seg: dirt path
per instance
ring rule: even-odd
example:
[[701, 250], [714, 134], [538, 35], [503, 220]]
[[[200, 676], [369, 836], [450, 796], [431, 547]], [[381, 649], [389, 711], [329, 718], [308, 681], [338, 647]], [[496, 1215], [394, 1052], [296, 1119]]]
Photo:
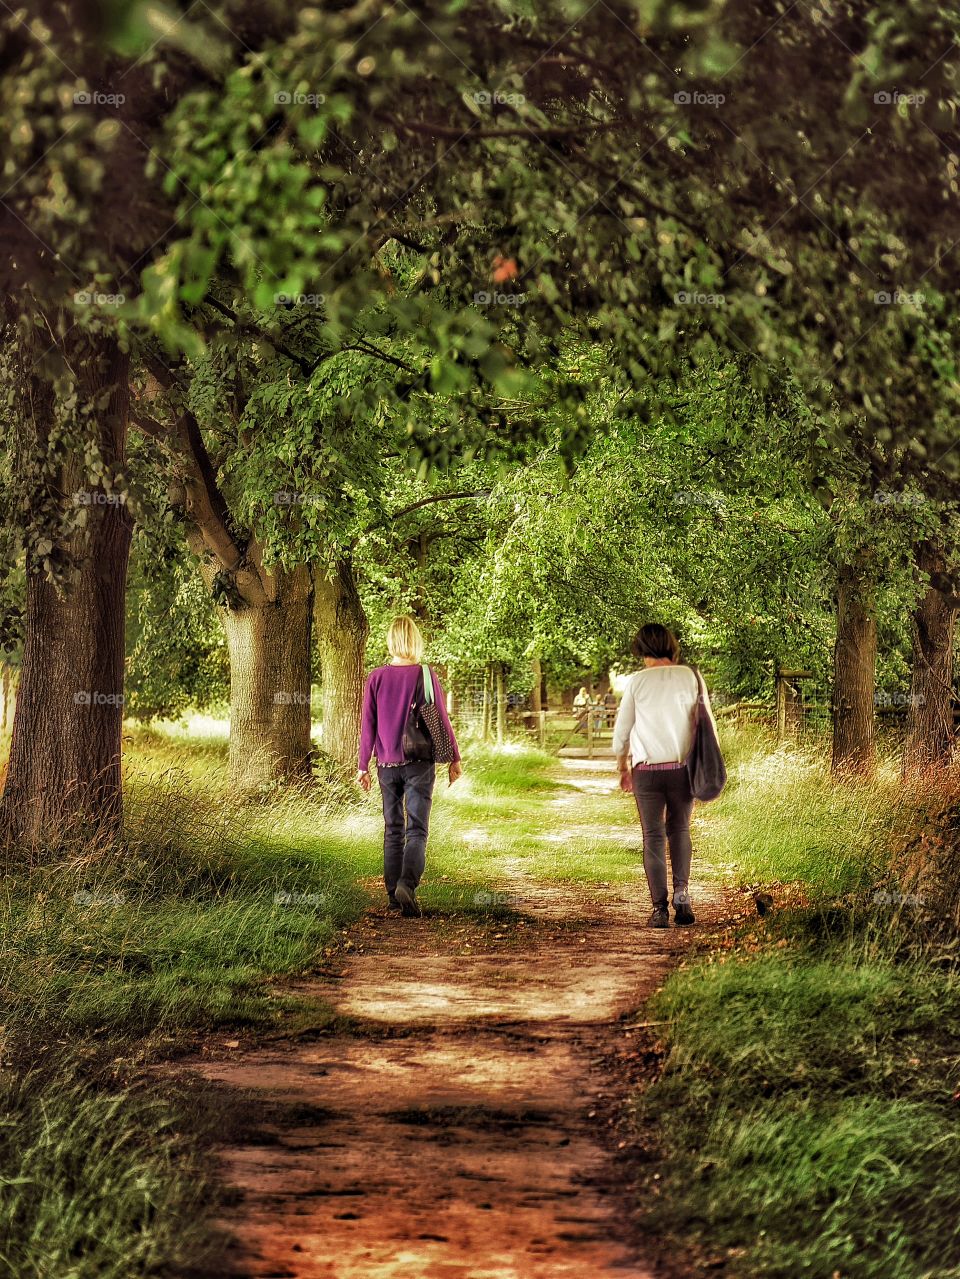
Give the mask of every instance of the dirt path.
[[[328, 1001], [350, 1022], [344, 1033], [230, 1050], [216, 1046], [189, 1067], [210, 1080], [245, 1090], [257, 1123], [254, 1137], [222, 1151], [225, 1179], [239, 1191], [226, 1226], [236, 1240], [218, 1273], [268, 1279], [600, 1279], [647, 1279], [659, 1271], [631, 1248], [629, 1186], [616, 1158], [615, 1116], [626, 1087], [623, 1064], [636, 1054], [632, 1017], [673, 967], [697, 930], [651, 931], [642, 926], [649, 909], [641, 885], [576, 888], [528, 879], [517, 868], [509, 880], [510, 922], [449, 915], [409, 921], [375, 908], [350, 933], [350, 951], [329, 972], [295, 987], [300, 994]], [[563, 761], [571, 788], [554, 800], [576, 826], [579, 792], [611, 787], [607, 762]], [[700, 919], [708, 920], [721, 910], [719, 887], [702, 877], [692, 888]], [[639, 828], [630, 824], [623, 834], [640, 861]]]

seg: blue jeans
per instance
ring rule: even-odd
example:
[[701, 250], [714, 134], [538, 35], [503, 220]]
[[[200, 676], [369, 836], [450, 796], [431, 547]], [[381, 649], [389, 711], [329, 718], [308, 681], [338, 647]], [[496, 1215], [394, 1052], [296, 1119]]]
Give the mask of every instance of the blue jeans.
[[399, 881], [415, 891], [424, 872], [426, 846], [435, 777], [435, 764], [431, 762], [413, 762], [400, 765], [378, 766], [378, 778], [382, 794], [384, 819], [384, 882], [389, 895], [393, 896]]

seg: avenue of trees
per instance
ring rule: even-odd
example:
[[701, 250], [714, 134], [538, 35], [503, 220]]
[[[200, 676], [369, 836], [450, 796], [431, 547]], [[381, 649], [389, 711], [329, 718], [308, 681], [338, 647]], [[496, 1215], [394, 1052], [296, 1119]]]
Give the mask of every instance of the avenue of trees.
[[929, 0], [907, 7], [855, 0], [819, 8], [755, 2], [357, 5], [292, 10], [269, 1], [181, 7], [129, 0], [48, 1], [0, 13], [2, 388], [0, 643], [20, 676], [0, 827], [5, 840], [55, 844], [79, 821], [120, 829], [123, 714], [150, 716], [229, 699], [231, 783], [247, 791], [312, 776], [310, 687], [320, 682], [323, 751], [345, 766], [353, 759], [368, 639], [392, 608], [421, 616], [440, 660], [507, 663], [529, 675], [621, 660], [640, 617], [673, 623], [733, 694], [758, 695], [780, 666], [809, 668], [831, 694], [835, 771], [863, 774], [874, 767], [877, 690], [892, 689], [908, 703], [906, 768], [944, 765], [951, 756], [954, 617], [959, 606], [957, 397], [958, 16]]

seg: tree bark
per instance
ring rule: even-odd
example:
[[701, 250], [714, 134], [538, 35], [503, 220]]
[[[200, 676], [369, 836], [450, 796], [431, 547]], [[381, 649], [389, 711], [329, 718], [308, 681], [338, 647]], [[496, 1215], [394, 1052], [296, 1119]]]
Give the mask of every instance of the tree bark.
[[324, 752], [343, 765], [355, 764], [359, 741], [366, 648], [369, 626], [357, 588], [352, 565], [349, 560], [340, 560], [330, 576], [318, 575], [315, 585], [314, 617], [322, 680], [322, 743]]
[[498, 746], [504, 744], [506, 733], [506, 702], [504, 673], [503, 666], [498, 664], [496, 671], [496, 738]]
[[533, 715], [538, 716], [543, 708], [542, 689], [542, 683], [543, 677], [540, 656], [534, 655], [531, 660], [532, 687], [531, 692], [531, 707]]
[[837, 634], [834, 654], [833, 723], [833, 745], [832, 770], [837, 775], [870, 775], [875, 769], [874, 700], [877, 645], [877, 633], [873, 584], [857, 565], [847, 564], [839, 569], [836, 594]]
[[[121, 770], [120, 766], [124, 667], [124, 599], [131, 530], [129, 516], [119, 494], [89, 484], [81, 457], [68, 455], [45, 486], [44, 499], [81, 507], [85, 520], [63, 537], [57, 549], [69, 567], [67, 583], [61, 586], [49, 580], [40, 555], [27, 560], [25, 640], [6, 784], [0, 804], [0, 827], [5, 838], [30, 846], [53, 846], [77, 835], [100, 842], [118, 836], [122, 823]], [[90, 427], [108, 476], [123, 467], [127, 426], [129, 359], [112, 337], [73, 340], [64, 352], [75, 373], [79, 401], [91, 406]], [[33, 436], [31, 446], [46, 454], [52, 433], [54, 401], [51, 390], [33, 379], [33, 420], [24, 426]]]
[[953, 669], [953, 649], [956, 609], [950, 598], [934, 584], [946, 573], [946, 563], [942, 548], [926, 543], [918, 549], [917, 565], [930, 579], [925, 593], [912, 616], [913, 642], [913, 666], [904, 755], [904, 774], [948, 765], [952, 754], [954, 733], [952, 695]]
[[252, 792], [277, 782], [310, 778], [312, 771], [311, 723], [311, 632], [313, 592], [310, 570], [304, 565], [291, 570], [275, 568], [263, 579], [269, 594], [254, 604], [244, 600], [224, 610], [223, 619], [230, 661], [230, 780], [235, 789]]

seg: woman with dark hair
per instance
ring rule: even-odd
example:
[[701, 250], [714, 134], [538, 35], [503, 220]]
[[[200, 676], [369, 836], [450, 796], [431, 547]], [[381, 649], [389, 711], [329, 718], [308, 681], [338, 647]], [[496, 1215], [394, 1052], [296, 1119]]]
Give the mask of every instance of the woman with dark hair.
[[[640, 628], [634, 641], [634, 654], [643, 661], [644, 669], [635, 673], [626, 685], [615, 724], [613, 746], [624, 787], [634, 791], [643, 831], [644, 867], [654, 909], [647, 924], [653, 928], [669, 927], [667, 846], [672, 870], [674, 917], [677, 926], [695, 923], [689, 892], [689, 877], [692, 852], [690, 830], [693, 802], [686, 762], [691, 748], [701, 685], [693, 668], [679, 664], [680, 649], [676, 638], [667, 627], [651, 622]], [[704, 705], [711, 715], [707, 691], [703, 685]]]

